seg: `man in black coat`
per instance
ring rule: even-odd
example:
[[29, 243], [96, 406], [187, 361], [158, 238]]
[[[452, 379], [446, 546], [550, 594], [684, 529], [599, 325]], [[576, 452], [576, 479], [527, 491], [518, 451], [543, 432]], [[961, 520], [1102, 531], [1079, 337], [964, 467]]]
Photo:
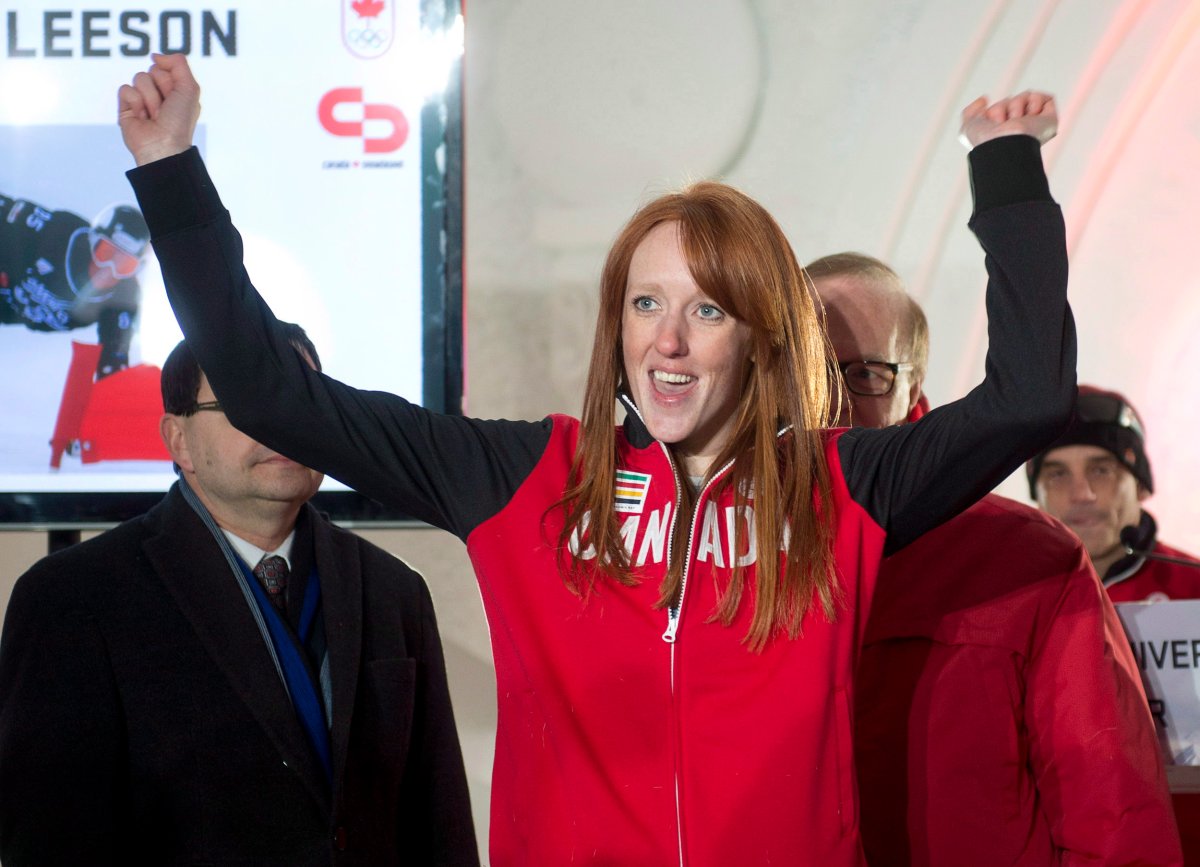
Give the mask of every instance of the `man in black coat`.
[[[230, 426], [187, 345], [181, 342], [164, 366], [162, 433], [181, 479], [149, 513], [38, 563], [15, 585], [0, 642], [0, 858], [4, 865], [322, 865], [479, 864], [466, 784], [431, 599], [421, 577], [392, 556], [331, 524], [307, 503], [322, 477], [266, 449]], [[315, 350], [296, 326], [297, 362], [318, 365]]]

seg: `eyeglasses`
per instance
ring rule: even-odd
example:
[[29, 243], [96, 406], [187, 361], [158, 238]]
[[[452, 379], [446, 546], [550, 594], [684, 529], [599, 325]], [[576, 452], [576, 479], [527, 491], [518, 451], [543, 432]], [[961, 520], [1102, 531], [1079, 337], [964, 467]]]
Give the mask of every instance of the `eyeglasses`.
[[109, 268], [116, 276], [124, 278], [130, 277], [137, 272], [141, 264], [141, 259], [121, 249], [109, 239], [101, 237], [96, 242], [92, 250], [92, 257], [96, 264]]
[[219, 401], [213, 400], [214, 401], [198, 402], [194, 404], [184, 412], [179, 413], [179, 415], [188, 416], [192, 415], [197, 412], [206, 411], [225, 412]]
[[1139, 419], [1132, 407], [1119, 397], [1105, 393], [1080, 393], [1077, 398], [1075, 410], [1078, 421], [1110, 424], [1130, 429], [1144, 440], [1145, 436]]
[[906, 362], [865, 361], [839, 362], [837, 365], [847, 389], [854, 394], [862, 396], [880, 397], [890, 394], [894, 386], [897, 375], [902, 370], [911, 370], [914, 364]]

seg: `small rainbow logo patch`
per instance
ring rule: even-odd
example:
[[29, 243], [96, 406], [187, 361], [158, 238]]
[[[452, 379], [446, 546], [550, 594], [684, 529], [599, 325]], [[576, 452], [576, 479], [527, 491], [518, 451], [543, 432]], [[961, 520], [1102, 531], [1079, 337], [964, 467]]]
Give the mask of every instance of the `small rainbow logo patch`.
[[626, 470], [616, 470], [615, 500], [614, 511], [624, 513], [641, 513], [648, 492], [651, 476], [647, 474], [639, 473]]

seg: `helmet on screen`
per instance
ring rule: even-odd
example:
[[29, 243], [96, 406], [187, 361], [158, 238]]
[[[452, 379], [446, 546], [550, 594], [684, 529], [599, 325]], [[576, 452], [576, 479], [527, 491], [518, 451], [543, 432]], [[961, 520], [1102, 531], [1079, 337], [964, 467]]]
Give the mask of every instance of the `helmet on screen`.
[[124, 204], [109, 206], [96, 217], [88, 232], [92, 259], [97, 266], [108, 269], [116, 277], [122, 279], [132, 277], [140, 267], [142, 259], [150, 240], [150, 233], [144, 218], [136, 208]]

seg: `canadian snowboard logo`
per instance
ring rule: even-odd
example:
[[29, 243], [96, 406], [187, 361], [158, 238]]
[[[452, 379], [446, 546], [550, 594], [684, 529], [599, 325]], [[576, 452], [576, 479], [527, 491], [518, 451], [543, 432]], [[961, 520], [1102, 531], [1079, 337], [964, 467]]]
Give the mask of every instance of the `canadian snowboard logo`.
[[347, 50], [355, 56], [365, 59], [374, 59], [386, 53], [394, 42], [395, 20], [394, 0], [341, 0], [342, 39]]
[[383, 103], [368, 103], [364, 101], [363, 89], [358, 87], [342, 87], [332, 89], [325, 93], [318, 104], [318, 119], [323, 128], [332, 135], [360, 139], [363, 143], [363, 152], [367, 154], [387, 154], [400, 149], [406, 141], [409, 133], [409, 126], [406, 116], [398, 107]]

